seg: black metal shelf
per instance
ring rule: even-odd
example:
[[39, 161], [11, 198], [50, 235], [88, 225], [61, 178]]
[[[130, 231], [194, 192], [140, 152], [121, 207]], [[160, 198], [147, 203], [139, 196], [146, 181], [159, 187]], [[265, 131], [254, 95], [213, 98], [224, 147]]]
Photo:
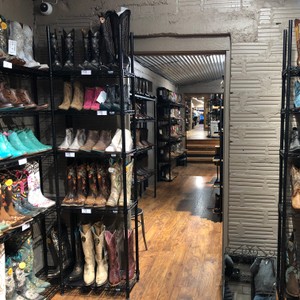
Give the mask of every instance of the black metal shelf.
[[2, 110], [0, 108], [0, 117], [7, 117], [5, 116], [14, 117], [22, 117], [35, 116], [41, 114], [49, 114], [52, 112], [48, 109], [30, 109], [20, 108], [22, 109], [18, 109]]
[[[119, 110], [85, 110], [83, 109], [79, 111], [75, 109], [64, 110], [60, 110], [59, 109], [55, 110], [55, 115], [61, 115], [66, 116], [64, 115], [77, 116], [99, 116], [103, 117], [104, 116], [108, 116], [121, 115], [121, 111]], [[124, 110], [124, 113], [127, 114], [131, 115], [134, 114], [134, 110]]]
[[[55, 77], [64, 77], [79, 78], [77, 77], [86, 78], [90, 77], [93, 78], [97, 77], [100, 78], [119, 78], [120, 76], [120, 72], [119, 68], [118, 68], [114, 70], [105, 68], [96, 70], [92, 69], [91, 70], [87, 70], [77, 69], [75, 68], [71, 70], [63, 70], [65, 69], [57, 70], [53, 70], [51, 74]], [[134, 77], [134, 74], [123, 69], [122, 72], [122, 77]]]
[[163, 100], [159, 100], [157, 103], [158, 106], [165, 107], [170, 107], [183, 108], [184, 106], [183, 104], [174, 102], [172, 101]]
[[[155, 101], [157, 100], [155, 96], [147, 95], [148, 94], [143, 94], [135, 93], [135, 95], [134, 95], [136, 99], [136, 100], [151, 101]], [[131, 96], [133, 95], [131, 94], [130, 94]]]
[[[122, 152], [113, 152], [101, 151], [103, 152], [97, 151], [93, 151], [89, 152], [85, 151], [78, 150], [80, 151], [64, 150], [57, 150], [57, 154], [62, 155], [63, 155], [67, 158], [96, 158], [100, 156], [101, 157], [122, 157]], [[132, 156], [137, 152], [141, 150], [132, 149], [134, 150], [124, 152], [126, 156]]]

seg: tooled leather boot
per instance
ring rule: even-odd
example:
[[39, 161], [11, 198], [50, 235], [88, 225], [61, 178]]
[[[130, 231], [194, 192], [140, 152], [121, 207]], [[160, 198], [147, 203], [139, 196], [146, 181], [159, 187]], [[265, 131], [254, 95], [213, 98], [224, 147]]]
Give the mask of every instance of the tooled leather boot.
[[77, 166], [77, 196], [75, 201], [73, 202], [74, 204], [79, 206], [84, 205], [84, 204], [86, 200], [87, 190], [87, 169], [86, 164], [81, 164], [83, 165]]
[[[135, 268], [134, 251], [134, 239], [133, 230], [128, 229], [128, 241], [127, 239], [128, 245], [128, 256], [129, 274], [129, 280], [132, 280], [135, 276]], [[122, 279], [125, 280], [126, 280], [126, 272], [123, 272], [122, 275]], [[124, 233], [124, 240], [125, 238], [125, 231]]]
[[105, 170], [105, 169], [104, 165], [98, 164], [97, 165], [97, 177], [98, 189], [98, 193], [95, 200], [95, 206], [102, 207], [106, 205], [106, 200], [109, 199], [105, 197], [105, 194], [107, 194], [106, 187], [107, 173]]
[[91, 50], [90, 39], [91, 31], [89, 30], [83, 29], [81, 30], [82, 34], [84, 55], [84, 59], [83, 63], [78, 65], [79, 68], [82, 69], [90, 69], [91, 67], [90, 63], [91, 59]]
[[73, 28], [71, 31], [67, 33], [64, 29], [63, 31], [63, 35], [62, 40], [64, 56], [64, 63], [63, 68], [67, 70], [73, 70], [74, 68], [74, 43], [75, 31]]
[[111, 184], [111, 190], [109, 198], [106, 203], [106, 206], [109, 206], [114, 207], [118, 205], [119, 200], [121, 192], [122, 186], [122, 174], [121, 167], [120, 163], [118, 163], [116, 162], [113, 166], [113, 168], [110, 168]]
[[95, 281], [95, 256], [94, 243], [91, 228], [91, 224], [82, 224], [80, 228], [80, 232], [85, 263], [84, 266], [84, 273], [83, 277], [85, 285], [88, 286], [92, 285]]
[[106, 247], [108, 252], [109, 270], [109, 274], [108, 278], [110, 285], [115, 286], [119, 284], [121, 280], [120, 275], [120, 270], [118, 252], [116, 238], [116, 231], [113, 232], [115, 233], [108, 232], [110, 231], [105, 231], [105, 235], [104, 233], [106, 243]]
[[[127, 206], [130, 206], [131, 204], [131, 194], [132, 178], [133, 166], [134, 160], [132, 160], [128, 165], [127, 163], [126, 170], [126, 194]], [[119, 206], [124, 206], [124, 190], [122, 187], [122, 189], [119, 201]]]
[[93, 206], [95, 205], [95, 201], [98, 193], [97, 185], [97, 181], [95, 164], [93, 163], [92, 163], [87, 166], [88, 180], [89, 186], [89, 190], [88, 195], [84, 204], [87, 206]]
[[73, 205], [75, 201], [76, 204], [77, 196], [77, 188], [76, 190], [77, 184], [77, 178], [75, 168], [74, 166], [69, 166], [67, 169], [67, 193], [63, 201], [62, 200], [62, 205], [67, 205], [65, 206]]
[[70, 108], [72, 96], [72, 86], [70, 82], [64, 82], [64, 97], [63, 102], [57, 107], [60, 109], [64, 110], [68, 110]]
[[53, 70], [59, 70], [62, 68], [62, 64], [59, 52], [59, 49], [57, 35], [56, 30], [52, 33], [50, 33], [50, 42], [51, 56], [52, 66]]
[[93, 146], [92, 150], [94, 151], [101, 152], [105, 151], [106, 148], [110, 145], [111, 141], [111, 131], [109, 130], [102, 130], [100, 133], [100, 137], [96, 144]]
[[108, 268], [107, 255], [104, 238], [105, 228], [105, 226], [100, 222], [96, 222], [92, 227], [92, 231], [94, 239], [95, 253], [95, 259], [97, 263], [96, 272], [96, 285], [97, 287], [101, 286], [107, 282], [108, 276]]
[[90, 38], [91, 52], [91, 56], [90, 67], [95, 70], [99, 69], [100, 63], [100, 52], [99, 45], [100, 33], [97, 28], [90, 30]]
[[291, 196], [292, 203], [292, 207], [297, 210], [299, 210], [300, 208], [300, 170], [294, 165], [292, 165], [290, 171], [291, 182], [292, 190], [292, 198]]
[[82, 84], [78, 81], [77, 80], [74, 84], [74, 90], [73, 99], [71, 104], [70, 107], [75, 109], [79, 111], [82, 110], [83, 107], [84, 95]]

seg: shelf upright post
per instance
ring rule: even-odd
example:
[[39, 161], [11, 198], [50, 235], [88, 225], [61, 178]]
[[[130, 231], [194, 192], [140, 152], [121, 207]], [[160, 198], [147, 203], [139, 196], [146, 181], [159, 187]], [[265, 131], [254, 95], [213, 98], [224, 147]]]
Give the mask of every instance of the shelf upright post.
[[46, 27], [47, 41], [48, 51], [49, 73], [50, 94], [51, 114], [51, 120], [53, 125], [52, 127], [52, 131], [54, 159], [54, 171], [56, 175], [55, 177], [56, 209], [57, 219], [58, 233], [59, 241], [58, 245], [59, 251], [59, 257], [60, 279], [60, 284], [61, 294], [64, 294], [64, 289], [62, 269], [62, 255], [61, 234], [62, 236], [61, 229], [61, 212], [59, 200], [59, 184], [58, 173], [57, 150], [56, 130], [55, 125], [55, 109], [54, 94], [53, 89], [54, 91], [53, 78], [52, 60], [51, 51], [51, 46], [50, 27], [48, 26]]

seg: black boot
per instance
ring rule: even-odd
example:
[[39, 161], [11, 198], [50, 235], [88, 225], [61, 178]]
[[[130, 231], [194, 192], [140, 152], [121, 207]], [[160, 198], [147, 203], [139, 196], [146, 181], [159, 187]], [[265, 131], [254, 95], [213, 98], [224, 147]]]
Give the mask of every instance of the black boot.
[[84, 53], [84, 59], [83, 63], [78, 66], [81, 69], [90, 69], [91, 67], [91, 63], [90, 65], [91, 59], [91, 43], [90, 45], [91, 37], [91, 31], [89, 30], [82, 29], [82, 35], [83, 43], [84, 49], [83, 47]]
[[83, 255], [82, 244], [79, 229], [77, 227], [74, 233], [75, 239], [75, 260], [76, 262], [71, 273], [68, 278], [69, 281], [72, 282], [80, 280], [84, 279], [83, 278]]
[[62, 41], [64, 57], [64, 63], [63, 68], [67, 70], [73, 70], [74, 68], [74, 42], [75, 32], [73, 28], [68, 34], [64, 29], [63, 32], [63, 37]]
[[99, 69], [100, 65], [100, 51], [99, 47], [100, 35], [98, 28], [90, 31], [90, 36], [91, 54], [91, 64], [90, 62], [91, 69], [95, 69], [95, 70]]
[[[56, 223], [51, 229], [48, 235], [47, 236], [47, 241], [48, 247], [52, 256], [53, 261], [55, 266], [55, 269], [48, 272], [48, 276], [47, 276], [49, 279], [56, 278], [60, 275], [59, 256], [59, 248], [58, 229]], [[61, 232], [61, 250], [62, 258], [61, 256], [62, 262], [62, 271], [66, 270], [70, 265], [71, 263], [71, 250], [68, 235], [67, 229], [65, 225], [62, 225]]]
[[59, 53], [59, 50], [57, 36], [56, 30], [52, 33], [50, 33], [50, 42], [51, 54], [52, 66], [53, 70], [58, 70], [62, 68], [62, 65]]

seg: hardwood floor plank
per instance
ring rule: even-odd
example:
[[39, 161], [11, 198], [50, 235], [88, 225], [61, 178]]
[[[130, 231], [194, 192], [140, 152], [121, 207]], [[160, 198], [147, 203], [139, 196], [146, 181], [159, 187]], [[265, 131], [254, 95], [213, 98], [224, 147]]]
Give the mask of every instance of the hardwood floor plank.
[[[186, 167], [176, 167], [180, 175], [172, 182], [158, 182], [157, 198], [152, 198], [152, 191], [146, 191], [145, 195], [141, 200], [139, 205], [144, 211], [145, 226], [148, 251], [145, 251], [140, 228], [139, 227], [140, 253], [140, 281], [136, 284], [131, 293], [130, 300], [221, 300], [222, 282], [222, 223], [218, 221], [218, 216], [214, 215], [209, 207], [213, 207], [215, 191], [212, 186], [216, 176], [216, 167], [212, 164], [190, 164]], [[65, 296], [57, 295], [52, 299], [61, 300], [82, 300], [87, 298], [108, 299], [125, 299], [124, 295], [95, 294], [83, 295], [67, 292]]]

